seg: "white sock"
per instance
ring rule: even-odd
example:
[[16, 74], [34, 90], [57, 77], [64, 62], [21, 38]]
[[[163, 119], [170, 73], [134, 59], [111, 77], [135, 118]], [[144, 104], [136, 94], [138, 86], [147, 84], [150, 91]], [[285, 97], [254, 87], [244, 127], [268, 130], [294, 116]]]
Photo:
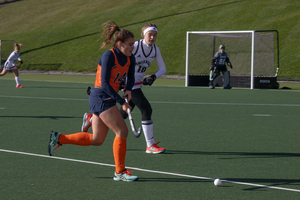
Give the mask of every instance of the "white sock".
[[155, 141], [153, 135], [153, 124], [152, 120], [147, 120], [149, 121], [142, 121], [142, 126], [145, 138], [147, 145], [147, 147], [151, 147], [154, 143], [155, 145]]
[[15, 78], [16, 84], [19, 85], [20, 85], [19, 80], [19, 76], [18, 76], [16, 77]]

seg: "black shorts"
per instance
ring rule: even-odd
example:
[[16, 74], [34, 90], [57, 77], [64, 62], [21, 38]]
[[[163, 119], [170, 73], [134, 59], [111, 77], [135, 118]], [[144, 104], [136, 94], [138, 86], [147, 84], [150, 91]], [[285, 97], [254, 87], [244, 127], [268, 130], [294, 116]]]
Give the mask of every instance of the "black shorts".
[[223, 72], [227, 71], [227, 69], [226, 65], [217, 65], [216, 68], [216, 70], [221, 71], [219, 72]]

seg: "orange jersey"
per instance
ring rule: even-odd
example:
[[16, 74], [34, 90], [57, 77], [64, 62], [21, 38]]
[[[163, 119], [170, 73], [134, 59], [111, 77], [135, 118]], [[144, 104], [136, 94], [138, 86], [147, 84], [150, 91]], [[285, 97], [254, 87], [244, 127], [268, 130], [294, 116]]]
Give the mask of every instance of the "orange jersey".
[[[125, 81], [126, 79], [130, 64], [130, 57], [127, 57], [127, 63], [123, 66], [118, 63], [118, 60], [116, 54], [113, 49], [110, 49], [114, 55], [115, 61], [114, 60], [114, 65], [111, 69], [111, 72], [109, 80], [109, 84], [117, 93], [119, 90], [119, 89], [121, 81]], [[101, 75], [103, 71], [102, 66], [101, 67], [99, 63], [98, 65], [97, 72], [95, 83], [95, 86], [102, 88], [101, 77]]]

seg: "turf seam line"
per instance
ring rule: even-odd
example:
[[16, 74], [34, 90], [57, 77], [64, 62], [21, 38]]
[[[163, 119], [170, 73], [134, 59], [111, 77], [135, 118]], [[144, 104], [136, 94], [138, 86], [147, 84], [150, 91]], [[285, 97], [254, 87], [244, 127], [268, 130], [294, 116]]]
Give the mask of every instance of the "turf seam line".
[[[55, 159], [68, 161], [84, 163], [98, 165], [104, 166], [115, 167], [115, 165], [111, 164], [101, 163], [89, 161], [80, 160], [67, 158], [52, 156], [38, 154], [15, 151], [10, 150], [0, 149], [0, 151], [4, 152], [11, 153], [26, 155]], [[161, 174], [177, 176], [191, 178], [206, 180], [216, 180], [213, 178], [203, 177], [191, 175], [180, 174], [176, 173], [159, 171], [144, 169], [133, 167], [126, 167], [127, 169], [131, 169], [139, 171], [154, 173]], [[266, 188], [274, 189], [283, 190], [287, 191], [300, 192], [300, 190], [296, 189], [287, 188], [271, 186], [251, 183], [241, 182], [226, 180], [220, 179], [223, 181], [221, 182], [226, 182], [236, 184], [252, 186]]]

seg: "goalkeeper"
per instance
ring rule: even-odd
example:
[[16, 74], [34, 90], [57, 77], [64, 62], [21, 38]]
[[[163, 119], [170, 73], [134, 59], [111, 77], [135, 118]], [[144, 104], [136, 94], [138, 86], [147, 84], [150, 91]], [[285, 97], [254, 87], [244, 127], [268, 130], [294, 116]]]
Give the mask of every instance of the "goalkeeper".
[[232, 68], [232, 65], [228, 57], [227, 58], [227, 54], [225, 51], [225, 47], [224, 45], [220, 45], [219, 47], [219, 51], [213, 56], [212, 60], [212, 64], [210, 68], [210, 80], [209, 87], [210, 89], [214, 89], [220, 77], [220, 73], [222, 72], [223, 76], [223, 89], [231, 89], [230, 82], [230, 72], [228, 71], [226, 66], [225, 64], [226, 62], [228, 66]]

